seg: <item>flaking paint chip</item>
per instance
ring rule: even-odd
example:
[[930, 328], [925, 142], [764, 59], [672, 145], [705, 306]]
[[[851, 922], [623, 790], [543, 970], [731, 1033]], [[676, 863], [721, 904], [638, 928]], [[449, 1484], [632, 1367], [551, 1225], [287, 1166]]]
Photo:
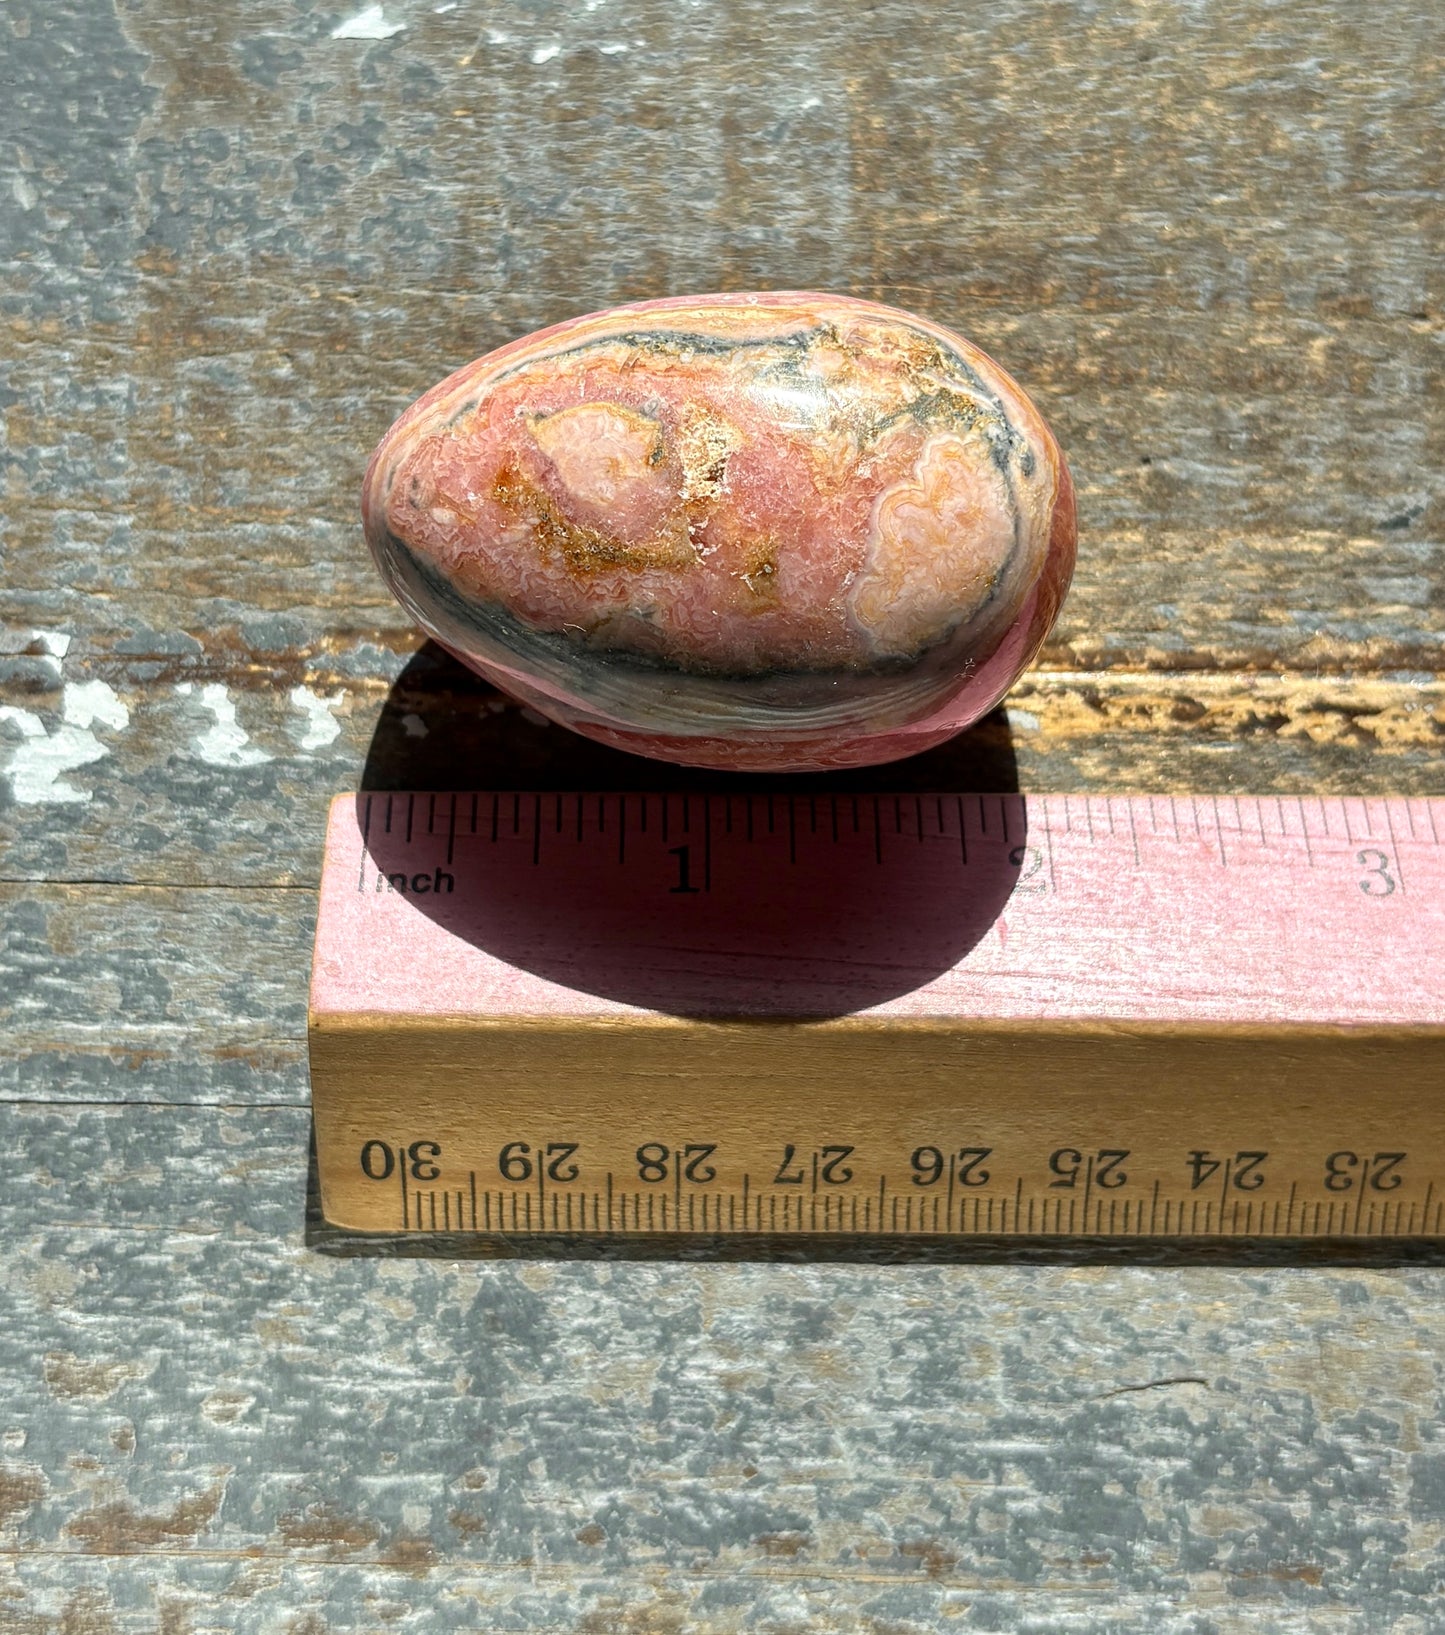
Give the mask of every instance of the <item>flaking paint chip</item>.
[[382, 5], [370, 5], [332, 30], [331, 38], [337, 39], [382, 40], [387, 39], [405, 30], [406, 23], [394, 23], [387, 20]]

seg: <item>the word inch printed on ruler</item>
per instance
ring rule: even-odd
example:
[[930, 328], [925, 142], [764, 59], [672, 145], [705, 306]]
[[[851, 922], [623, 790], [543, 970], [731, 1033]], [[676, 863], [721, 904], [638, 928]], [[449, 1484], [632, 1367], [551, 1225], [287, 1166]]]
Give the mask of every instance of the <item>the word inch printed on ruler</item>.
[[328, 1222], [358, 1231], [609, 1237], [1428, 1239], [1445, 1233], [1445, 800], [1364, 798], [484, 793], [345, 795], [331, 812], [311, 993], [310, 1046], [322, 1207]]

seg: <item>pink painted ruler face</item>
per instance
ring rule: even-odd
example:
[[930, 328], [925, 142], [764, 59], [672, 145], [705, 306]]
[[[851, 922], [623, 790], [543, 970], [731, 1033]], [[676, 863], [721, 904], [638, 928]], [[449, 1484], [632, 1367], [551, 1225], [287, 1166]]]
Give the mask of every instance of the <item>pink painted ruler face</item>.
[[330, 814], [312, 986], [313, 1012], [497, 1018], [668, 1015], [1020, 1020], [1042, 1019], [1445, 1026], [1445, 800], [1202, 797], [488, 794], [364, 794], [338, 798]]

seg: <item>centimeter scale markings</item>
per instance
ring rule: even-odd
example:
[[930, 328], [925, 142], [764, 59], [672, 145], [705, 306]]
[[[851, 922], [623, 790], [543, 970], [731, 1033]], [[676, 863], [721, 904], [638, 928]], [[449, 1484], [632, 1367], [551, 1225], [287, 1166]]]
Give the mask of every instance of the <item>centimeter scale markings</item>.
[[313, 974], [310, 1047], [323, 1211], [334, 1225], [368, 1231], [586, 1237], [1445, 1238], [1445, 843], [1445, 800], [1325, 797], [487, 793], [340, 796], [331, 811]]

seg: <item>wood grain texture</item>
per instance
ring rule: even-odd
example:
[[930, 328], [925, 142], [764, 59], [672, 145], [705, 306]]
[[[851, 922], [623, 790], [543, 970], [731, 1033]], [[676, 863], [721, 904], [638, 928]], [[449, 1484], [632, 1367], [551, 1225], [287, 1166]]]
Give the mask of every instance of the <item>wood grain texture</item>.
[[1428, 1628], [1413, 1612], [1434, 1581], [1445, 1456], [1434, 1417], [1445, 1350], [1436, 1273], [1025, 1268], [475, 1264], [319, 1259], [300, 1248], [294, 1209], [304, 1183], [305, 1110], [25, 1108], [0, 1111], [11, 1176], [0, 1212], [6, 1236], [3, 1449], [8, 1607], [58, 1619], [67, 1598], [98, 1590], [115, 1629], [155, 1628], [167, 1600], [186, 1609], [173, 1627], [264, 1629], [313, 1614], [324, 1628], [713, 1629], [1009, 1627], [1047, 1607], [1055, 1625], [1173, 1631], [1371, 1628], [1338, 1615], [1341, 1582], [1367, 1589], [1374, 1627]]
[[821, 286], [898, 303], [962, 329], [1018, 375], [1059, 432], [1080, 483], [1082, 546], [1077, 588], [1039, 668], [961, 744], [888, 774], [898, 787], [1440, 792], [1445, 581], [1440, 14], [1411, 0], [1022, 5], [514, 0], [386, 0], [390, 39], [332, 38], [355, 10], [284, 0], [9, 0], [0, 11], [0, 466], [5, 603], [0, 642], [0, 841], [4, 881], [0, 1387], [0, 1629], [26, 1635], [471, 1628], [592, 1632], [1005, 1629], [1182, 1635], [1430, 1635], [1442, 1572], [1441, 1277], [1435, 1270], [482, 1265], [323, 1259], [304, 1248], [304, 986], [321, 825], [329, 795], [351, 785], [676, 786], [681, 774], [577, 745], [422, 652], [362, 551], [355, 497], [366, 455], [399, 408], [453, 366], [540, 324], [628, 299], [722, 288]]

